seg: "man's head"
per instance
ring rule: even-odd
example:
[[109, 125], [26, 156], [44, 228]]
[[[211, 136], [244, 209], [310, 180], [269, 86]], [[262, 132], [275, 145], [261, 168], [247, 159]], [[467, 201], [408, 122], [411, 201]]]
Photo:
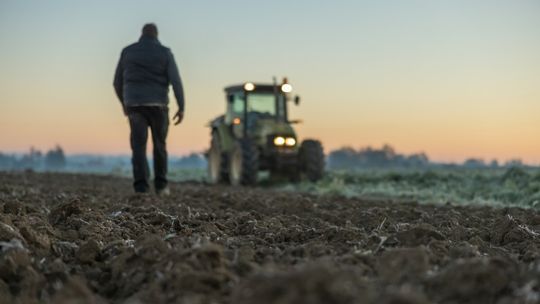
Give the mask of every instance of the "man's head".
[[157, 26], [153, 23], [147, 23], [149, 24], [145, 24], [142, 29], [142, 35], [145, 36], [156, 38], [158, 37], [158, 31]]

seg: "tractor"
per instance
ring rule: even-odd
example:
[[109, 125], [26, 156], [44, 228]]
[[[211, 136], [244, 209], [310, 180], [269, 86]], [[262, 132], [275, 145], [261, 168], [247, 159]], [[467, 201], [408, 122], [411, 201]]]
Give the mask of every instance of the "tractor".
[[273, 84], [262, 84], [249, 82], [225, 88], [226, 98], [226, 113], [212, 120], [208, 125], [211, 129], [211, 141], [208, 153], [208, 180], [212, 183], [229, 183], [234, 186], [241, 185], [256, 185], [259, 171], [269, 171], [271, 176], [280, 176], [285, 177], [292, 181], [298, 181], [305, 178], [313, 182], [323, 178], [325, 162], [322, 144], [317, 140], [307, 139], [299, 143], [294, 129], [292, 125], [301, 121], [291, 121], [288, 117], [288, 103], [292, 101], [297, 105], [301, 102], [299, 96], [291, 97], [292, 87], [285, 78], [281, 84], [277, 83], [275, 79]]

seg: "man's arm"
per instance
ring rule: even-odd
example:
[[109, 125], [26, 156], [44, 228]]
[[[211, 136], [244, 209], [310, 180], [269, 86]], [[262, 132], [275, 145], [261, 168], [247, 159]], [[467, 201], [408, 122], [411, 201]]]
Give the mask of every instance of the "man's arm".
[[185, 102], [184, 97], [184, 93], [181, 79], [174, 57], [170, 49], [168, 53], [169, 57], [167, 71], [169, 80], [173, 88], [174, 93], [177, 101], [178, 107], [178, 113], [182, 113], [183, 116]]
[[124, 109], [123, 94], [123, 53], [122, 51], [118, 64], [116, 68], [113, 85], [117, 96]]

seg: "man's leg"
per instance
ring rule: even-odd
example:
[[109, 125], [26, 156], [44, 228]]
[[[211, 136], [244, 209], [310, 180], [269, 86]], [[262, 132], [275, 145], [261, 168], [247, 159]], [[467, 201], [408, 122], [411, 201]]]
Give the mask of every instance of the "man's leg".
[[151, 116], [151, 127], [153, 144], [153, 148], [155, 184], [155, 188], [157, 192], [166, 188], [168, 183], [167, 178], [167, 158], [166, 139], [169, 125], [168, 108], [154, 107], [153, 106]]
[[136, 108], [128, 108], [128, 114], [131, 131], [131, 135], [132, 161], [134, 182], [133, 184], [135, 192], [148, 192], [149, 188], [148, 180], [149, 178], [149, 170], [146, 155], [146, 147], [148, 135], [148, 121], [141, 110]]

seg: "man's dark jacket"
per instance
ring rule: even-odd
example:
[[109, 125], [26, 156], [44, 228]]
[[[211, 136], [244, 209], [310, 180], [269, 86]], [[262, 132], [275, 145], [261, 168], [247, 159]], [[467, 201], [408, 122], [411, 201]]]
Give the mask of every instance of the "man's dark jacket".
[[124, 107], [141, 106], [168, 106], [168, 96], [169, 84], [172, 84], [180, 112], [184, 112], [184, 94], [181, 79], [172, 53], [170, 49], [161, 45], [157, 38], [146, 36], [142, 36], [139, 41], [123, 49], [116, 71], [114, 81], [114, 87], [117, 95]]

